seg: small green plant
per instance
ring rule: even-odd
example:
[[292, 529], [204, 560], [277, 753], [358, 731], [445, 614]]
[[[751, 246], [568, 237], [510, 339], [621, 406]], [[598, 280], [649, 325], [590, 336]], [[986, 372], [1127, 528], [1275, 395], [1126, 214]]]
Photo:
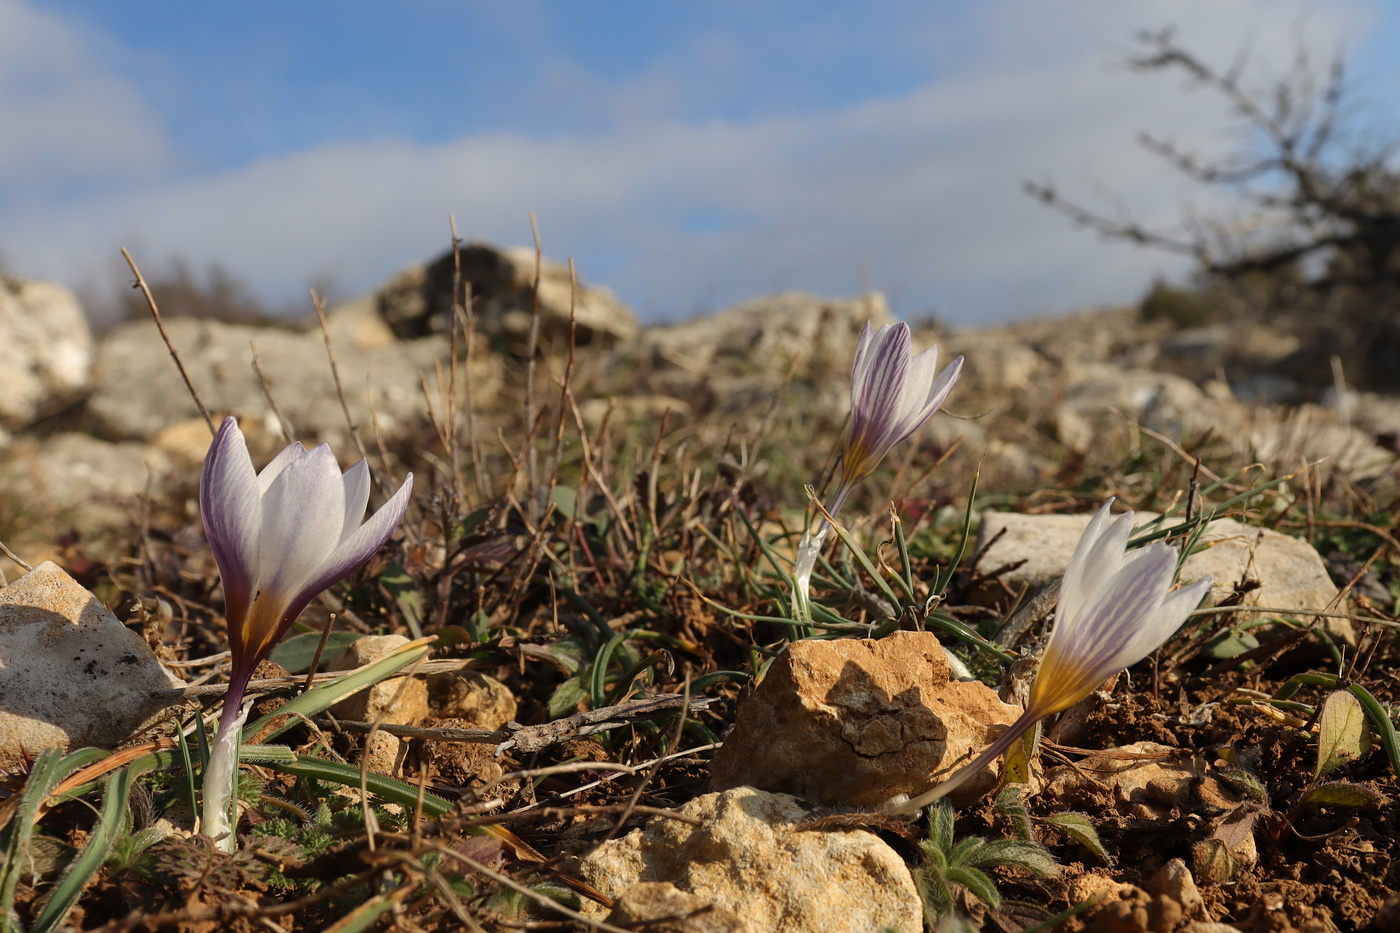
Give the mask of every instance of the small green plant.
[[1038, 878], [1052, 877], [1058, 870], [1050, 853], [1037, 842], [1021, 839], [988, 840], [980, 837], [969, 837], [955, 841], [954, 831], [955, 817], [951, 806], [945, 798], [930, 808], [929, 837], [920, 844], [926, 861], [914, 874], [923, 899], [926, 923], [936, 926], [943, 918], [954, 917], [960, 897], [971, 897], [992, 908], [1000, 906], [1002, 898], [988, 870], [999, 867], [1020, 869]]

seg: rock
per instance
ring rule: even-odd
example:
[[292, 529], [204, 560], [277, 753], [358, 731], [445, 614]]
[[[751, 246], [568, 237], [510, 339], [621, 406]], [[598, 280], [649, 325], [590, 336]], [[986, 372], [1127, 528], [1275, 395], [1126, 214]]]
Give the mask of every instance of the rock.
[[56, 284], [0, 275], [0, 427], [20, 429], [81, 399], [91, 389], [94, 345], [86, 317], [72, 292]]
[[1205, 902], [1186, 863], [1181, 858], [1173, 858], [1150, 881], [1148, 889], [1151, 893], [1168, 897], [1180, 904], [1186, 916], [1201, 917], [1205, 908]]
[[629, 929], [644, 929], [650, 933], [748, 933], [752, 929], [738, 915], [716, 906], [705, 898], [684, 892], [672, 884], [664, 882], [640, 882], [625, 891], [616, 901], [606, 922]]
[[431, 675], [426, 682], [432, 715], [439, 718], [451, 718], [463, 722], [457, 728], [497, 730], [517, 717], [517, 701], [509, 688], [490, 676], [472, 671], [460, 671]]
[[1142, 369], [1125, 368], [1107, 363], [1081, 363], [1065, 367], [1062, 377], [1065, 386], [1063, 400], [1051, 409], [1049, 417], [1061, 442], [1076, 452], [1086, 452], [1102, 444], [1105, 434], [1124, 434], [1124, 417], [1180, 441], [1188, 434], [1203, 434], [1209, 431], [1229, 437], [1240, 436], [1237, 426], [1243, 417], [1243, 408], [1231, 400], [1209, 398], [1191, 381], [1171, 374]]
[[[1004, 392], [1027, 392], [1037, 389], [1049, 373], [1050, 365], [1041, 355], [1000, 328], [982, 330], [957, 330], [948, 335], [941, 343], [941, 350], [946, 350], [949, 360], [961, 354], [965, 357], [965, 364], [959, 378], [960, 392], [975, 387], [979, 400], [989, 394]], [[929, 338], [924, 338], [925, 345], [937, 342]]]
[[[517, 355], [523, 355], [536, 299], [534, 287], [536, 268], [534, 249], [525, 247], [503, 249], [477, 241], [460, 249], [461, 281], [469, 284], [477, 329], [490, 336], [507, 340]], [[608, 289], [579, 282], [574, 294], [568, 266], [546, 260], [541, 263], [538, 299], [540, 347], [568, 348], [571, 306], [576, 317], [576, 345], [610, 347], [635, 337], [641, 328], [631, 310]], [[379, 313], [400, 339], [448, 333], [453, 313], [452, 285], [456, 276], [454, 253], [450, 250], [428, 264], [408, 267], [380, 287], [377, 297]]]
[[[347, 720], [405, 725], [419, 725], [429, 714], [427, 685], [422, 678], [411, 676], [391, 677], [332, 706], [333, 715]], [[381, 659], [409, 642], [404, 636], [398, 635], [361, 637], [334, 658], [326, 669], [330, 671], [348, 671]], [[376, 732], [368, 738], [364, 753], [371, 770], [392, 775], [397, 770], [402, 750], [402, 740], [383, 732]]]
[[[903, 860], [880, 838], [863, 830], [831, 833], [801, 830], [798, 824], [810, 815], [793, 797], [742, 787], [698, 797], [681, 807], [677, 813], [700, 824], [655, 817], [644, 828], [606, 842], [581, 860], [579, 876], [612, 897], [620, 897], [640, 882], [666, 882], [743, 919], [748, 930], [770, 933], [828, 933], [885, 929], [913, 933], [923, 930], [922, 906], [911, 875]], [[586, 915], [601, 917], [604, 909], [591, 903], [583, 907]]]
[[673, 367], [696, 374], [718, 371], [751, 372], [755, 367], [774, 378], [783, 378], [796, 360], [800, 360], [803, 373], [849, 373], [859, 336], [867, 320], [875, 327], [896, 323], [883, 294], [875, 292], [849, 299], [825, 299], [807, 294], [791, 292], [750, 301], [712, 315], [669, 326], [648, 329], [640, 338], [641, 356], [657, 367]]
[[1173, 808], [1188, 808], [1194, 803], [1193, 789], [1205, 771], [1205, 763], [1188, 752], [1151, 742], [1138, 742], [1097, 753], [1072, 766], [1062, 765], [1047, 769], [1042, 797], [1066, 808], [1078, 807], [1085, 796], [1110, 787], [1113, 793], [1112, 806], [1121, 814], [1140, 819], [1161, 819]]
[[1254, 413], [1247, 434], [1248, 454], [1266, 465], [1272, 474], [1280, 474], [1296, 470], [1307, 464], [1315, 464], [1326, 473], [1339, 472], [1353, 480], [1381, 477], [1392, 473], [1397, 463], [1395, 452], [1377, 445], [1374, 433], [1342, 423], [1333, 412], [1318, 405], [1303, 405], [1296, 408], [1278, 408], [1260, 409]]
[[[1205, 548], [1191, 555], [1183, 565], [1180, 578], [1188, 581], [1209, 573], [1215, 581], [1204, 605], [1216, 606], [1238, 590], [1243, 590], [1242, 605], [1291, 610], [1325, 610], [1335, 599], [1339, 591], [1328, 575], [1325, 562], [1309, 543], [1272, 530], [1250, 527], [1231, 518], [1213, 521], [1200, 540]], [[983, 512], [976, 543], [974, 574], [991, 580], [980, 597], [993, 603], [1008, 602], [1024, 589], [1030, 596], [1061, 576], [1091, 515], [1029, 515]], [[1351, 623], [1344, 620], [1323, 620], [1318, 626], [1349, 645], [1357, 639]], [[1157, 517], [1151, 513], [1137, 513], [1141, 528]], [[1298, 620], [1309, 624], [1313, 618], [1300, 613]]]
[[171, 703], [155, 694], [181, 684], [162, 667], [139, 635], [125, 628], [101, 602], [54, 564], [47, 561], [0, 591], [0, 768], [17, 768], [46, 748], [115, 747]]
[[[734, 727], [711, 764], [711, 790], [722, 790], [742, 785], [787, 792], [821, 804], [876, 808], [898, 794], [914, 795], [931, 787], [985, 748], [1021, 711], [1000, 702], [992, 690], [979, 682], [949, 681], [948, 661], [933, 633], [896, 632], [883, 639], [806, 640], [794, 643], [773, 662], [763, 680], [739, 708]], [[954, 793], [955, 802], [973, 800], [990, 790], [997, 776], [989, 768]]]
[[43, 438], [25, 437], [10, 449], [0, 467], [0, 489], [27, 504], [13, 524], [17, 532], [7, 543], [29, 554], [49, 548], [59, 535], [76, 527], [84, 533], [84, 551], [92, 557], [102, 545], [95, 539], [99, 532], [132, 528], [141, 512], [141, 499], [159, 488], [171, 468], [170, 460], [161, 450], [133, 442], [111, 443], [80, 433], [62, 433]]
[[[279, 328], [246, 326], [189, 318], [167, 320], [166, 328], [207, 408], [215, 414], [232, 413], [266, 422], [270, 434], [281, 435], [252, 364], [254, 343], [273, 398], [300, 440], [329, 442], [338, 449], [348, 449], [349, 432], [319, 329], [303, 333]], [[364, 330], [362, 305], [351, 304], [345, 314], [360, 321], [347, 320], [337, 308], [328, 322], [333, 334], [359, 333], [363, 344], [351, 339], [333, 344], [346, 401], [362, 436], [373, 437], [372, 405], [381, 433], [398, 436], [427, 419], [419, 374], [427, 377], [430, 393], [436, 397], [436, 364], [446, 367], [450, 346], [445, 336], [386, 343]], [[96, 386], [88, 408], [101, 432], [120, 438], [151, 440], [168, 427], [200, 416], [154, 325], [140, 320], [114, 328], [101, 342], [96, 370]], [[476, 353], [470, 378], [476, 406], [488, 405], [502, 382], [501, 362], [488, 353]]]

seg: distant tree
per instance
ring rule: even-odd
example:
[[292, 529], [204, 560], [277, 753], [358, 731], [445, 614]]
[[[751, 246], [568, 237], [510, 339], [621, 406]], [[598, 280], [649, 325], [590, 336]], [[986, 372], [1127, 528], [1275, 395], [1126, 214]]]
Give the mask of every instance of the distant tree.
[[1348, 98], [1343, 59], [1336, 57], [1319, 70], [1300, 44], [1287, 75], [1258, 87], [1245, 86], [1246, 56], [1240, 55], [1223, 71], [1212, 66], [1179, 43], [1172, 29], [1140, 33], [1127, 63], [1134, 71], [1184, 74], [1190, 89], [1202, 88], [1221, 97], [1250, 132], [1236, 151], [1213, 157], [1187, 151], [1159, 135], [1140, 133], [1139, 143], [1193, 182], [1230, 192], [1235, 208], [1228, 217], [1190, 217], [1171, 230], [1151, 229], [1126, 216], [1110, 217], [1065, 199], [1053, 184], [1026, 183], [1026, 192], [1107, 238], [1190, 256], [1198, 263], [1197, 285], [1204, 291], [1226, 282], [1241, 287], [1255, 310], [1308, 336], [1324, 371], [1328, 355], [1338, 353], [1356, 377], [1374, 382], [1400, 383], [1400, 174], [1395, 137], [1378, 139], [1364, 132]]
[[[218, 263], [212, 263], [206, 269], [202, 278], [194, 273], [186, 260], [177, 257], [171, 261], [167, 271], [148, 276], [147, 281], [162, 316], [175, 317], [182, 316], [212, 319], [234, 323], [265, 323], [273, 317], [244, 284], [236, 279]], [[139, 290], [133, 289], [122, 297], [122, 317], [129, 320], [148, 317], [149, 311], [145, 298]]]

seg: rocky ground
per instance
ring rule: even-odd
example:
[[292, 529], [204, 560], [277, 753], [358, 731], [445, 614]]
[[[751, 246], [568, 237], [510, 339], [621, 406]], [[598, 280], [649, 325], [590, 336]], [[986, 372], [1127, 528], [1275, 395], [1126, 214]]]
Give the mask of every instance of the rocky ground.
[[[686, 323], [645, 329], [606, 288], [570, 289], [567, 270], [546, 265], [536, 292], [533, 253], [475, 246], [397, 275], [376, 294], [335, 306], [310, 330], [168, 318], [164, 330], [211, 416], [238, 415], [259, 465], [291, 438], [331, 444], [346, 465], [364, 453], [380, 477], [416, 473], [415, 500], [396, 540], [359, 575], [331, 591], [261, 673], [262, 716], [304, 689], [308, 670], [355, 670], [435, 637], [430, 658], [267, 739], [301, 758], [249, 762], [239, 854], [216, 855], [193, 834], [188, 773], [173, 735], [216, 707], [227, 664], [218, 581], [193, 498], [211, 432], [152, 321], [126, 322], [95, 338], [71, 295], [48, 283], [0, 281], [0, 539], [35, 571], [7, 562], [0, 597], [0, 766], [6, 769], [0, 903], [26, 929], [436, 929], [589, 928], [671, 931], [1022, 929], [1194, 931], [1387, 930], [1400, 925], [1394, 838], [1400, 743], [1394, 736], [1398, 398], [1355, 389], [1281, 329], [1222, 325], [1179, 332], [1116, 309], [984, 330], [918, 329], [915, 341], [967, 362], [946, 409], [859, 489], [842, 515], [875, 564], [867, 571], [836, 543], [813, 592], [842, 622], [804, 630], [787, 619], [786, 574], [805, 511], [804, 484], [822, 485], [849, 407], [847, 373], [861, 326], [893, 321], [883, 297], [773, 296]], [[990, 770], [960, 790], [948, 847], [928, 825], [880, 815], [885, 800], [925, 789], [982, 748], [1018, 715], [1063, 568], [1088, 517], [1108, 496], [1152, 516], [1212, 516], [1181, 576], [1215, 575], [1205, 609], [1157, 654], [1048, 724], [1031, 764]], [[90, 805], [33, 797], [40, 750], [130, 747], [72, 785]], [[62, 919], [48, 908], [98, 845], [104, 846]], [[130, 805], [107, 835], [98, 775]], [[115, 769], [145, 753], [167, 756], [123, 786]], [[1026, 842], [1047, 861], [1012, 859], [1000, 840]], [[928, 891], [947, 881], [951, 907], [940, 920]], [[453, 303], [454, 281], [472, 281], [471, 310]]]

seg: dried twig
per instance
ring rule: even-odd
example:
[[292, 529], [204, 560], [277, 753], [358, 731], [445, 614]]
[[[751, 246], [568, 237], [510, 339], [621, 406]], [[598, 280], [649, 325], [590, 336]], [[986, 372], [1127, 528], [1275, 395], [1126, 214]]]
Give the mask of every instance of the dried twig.
[[158, 329], [191, 395], [212, 435], [217, 431], [213, 419], [205, 406], [164, 327], [154, 296], [132, 257], [126, 248], [121, 248], [122, 254], [136, 278], [136, 287], [141, 290]]

